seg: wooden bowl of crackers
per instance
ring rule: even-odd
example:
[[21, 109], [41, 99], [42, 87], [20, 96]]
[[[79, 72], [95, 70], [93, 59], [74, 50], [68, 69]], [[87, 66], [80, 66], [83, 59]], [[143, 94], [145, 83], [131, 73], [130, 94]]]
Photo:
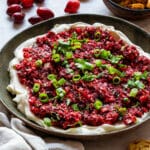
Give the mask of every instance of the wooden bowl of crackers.
[[106, 6], [111, 10], [113, 14], [119, 17], [132, 20], [141, 19], [150, 17], [150, 0], [103, 0]]

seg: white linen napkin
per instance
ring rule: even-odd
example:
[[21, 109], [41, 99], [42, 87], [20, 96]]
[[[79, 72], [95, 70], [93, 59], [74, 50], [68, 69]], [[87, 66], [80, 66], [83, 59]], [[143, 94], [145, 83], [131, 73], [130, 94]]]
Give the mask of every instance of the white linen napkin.
[[16, 118], [11, 118], [9, 122], [8, 116], [9, 116], [7, 112], [0, 103], [0, 145], [0, 150], [84, 150], [84, 147], [82, 143], [76, 141], [66, 140], [61, 140], [57, 138], [49, 137], [44, 139], [35, 134], [32, 130], [29, 129], [25, 126], [24, 125], [22, 121]]

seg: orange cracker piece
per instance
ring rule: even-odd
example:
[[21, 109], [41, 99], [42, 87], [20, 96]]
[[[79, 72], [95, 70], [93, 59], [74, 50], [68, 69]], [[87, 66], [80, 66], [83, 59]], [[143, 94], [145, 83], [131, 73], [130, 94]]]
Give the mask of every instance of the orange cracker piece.
[[135, 9], [144, 9], [144, 4], [140, 3], [133, 3], [135, 4], [131, 4], [130, 7], [130, 8]]
[[150, 8], [150, 0], [147, 0], [147, 2], [146, 7], [149, 8]]
[[150, 140], [138, 140], [140, 141], [136, 141], [134, 142], [129, 144], [129, 146], [128, 150], [150, 150]]

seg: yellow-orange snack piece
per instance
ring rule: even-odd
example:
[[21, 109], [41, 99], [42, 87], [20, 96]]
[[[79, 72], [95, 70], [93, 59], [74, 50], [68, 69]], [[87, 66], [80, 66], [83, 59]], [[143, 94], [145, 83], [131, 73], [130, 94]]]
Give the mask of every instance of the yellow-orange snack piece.
[[120, 4], [122, 6], [128, 6], [129, 5], [131, 1], [129, 0], [123, 0], [125, 1], [121, 1]]
[[130, 7], [130, 8], [135, 9], [144, 9], [144, 4], [140, 3], [133, 3], [135, 4], [131, 4]]
[[150, 0], [113, 0], [116, 2], [120, 4], [121, 6], [126, 7], [133, 9], [141, 9], [150, 8]]
[[150, 150], [150, 140], [138, 140], [140, 141], [136, 141], [130, 144], [128, 150]]
[[150, 0], [148, 0], [146, 6], [148, 8], [150, 8]]

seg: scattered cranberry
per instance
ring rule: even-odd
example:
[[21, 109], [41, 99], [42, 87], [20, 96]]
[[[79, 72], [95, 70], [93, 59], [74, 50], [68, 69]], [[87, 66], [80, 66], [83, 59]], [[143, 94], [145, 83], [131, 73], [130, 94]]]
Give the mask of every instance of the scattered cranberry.
[[44, 2], [44, 0], [35, 0], [36, 3], [40, 3]]
[[80, 6], [80, 1], [78, 0], [69, 0], [66, 6], [64, 11], [67, 13], [77, 13], [78, 10]]
[[7, 5], [18, 4], [20, 4], [20, 0], [7, 0]]
[[21, 23], [23, 20], [25, 16], [25, 14], [21, 12], [17, 12], [12, 15], [12, 19], [14, 20], [14, 23]]
[[21, 12], [21, 6], [18, 4], [14, 4], [10, 5], [7, 9], [6, 13], [10, 16], [14, 15], [12, 14], [16, 12]]
[[37, 16], [32, 16], [34, 17], [30, 17], [28, 20], [32, 25], [40, 22], [43, 20], [41, 17]]
[[37, 10], [37, 14], [42, 18], [46, 20], [47, 19], [54, 17], [54, 13], [48, 8], [44, 7], [39, 7]]
[[33, 6], [34, 0], [21, 0], [21, 5], [22, 3], [23, 8], [29, 8]]

